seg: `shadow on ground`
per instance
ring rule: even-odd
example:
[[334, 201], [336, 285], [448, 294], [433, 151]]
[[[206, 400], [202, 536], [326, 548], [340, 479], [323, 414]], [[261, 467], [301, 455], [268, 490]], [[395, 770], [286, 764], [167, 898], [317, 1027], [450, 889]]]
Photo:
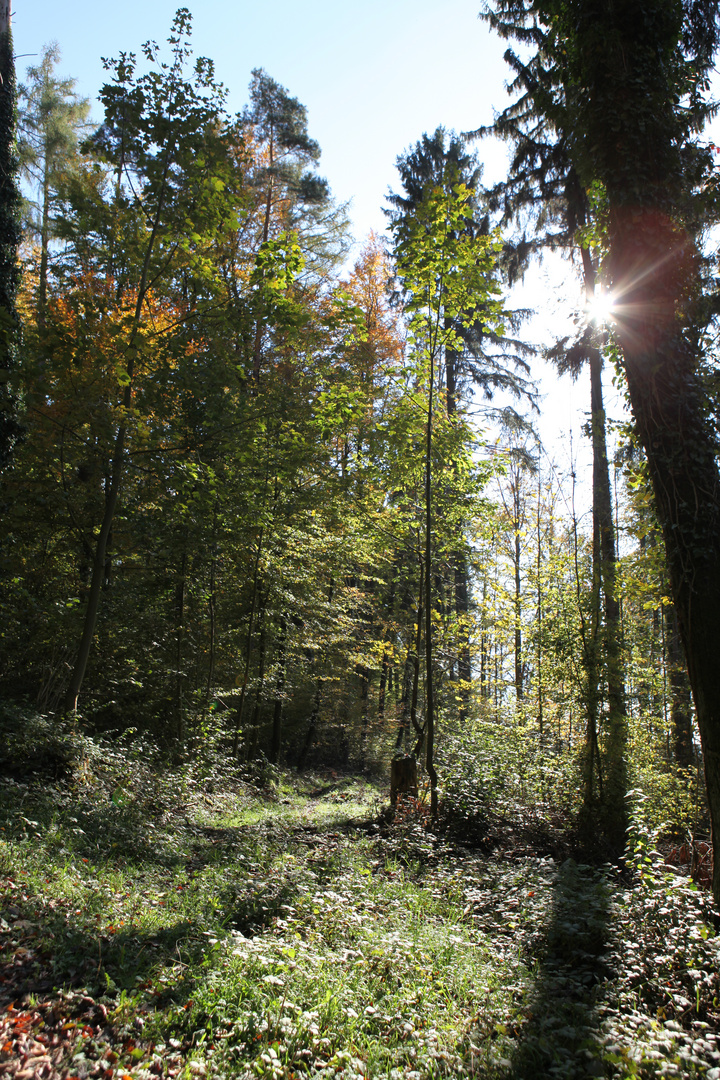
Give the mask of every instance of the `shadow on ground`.
[[525, 1003], [525, 1019], [517, 1032], [517, 1042], [509, 1059], [503, 1062], [505, 1078], [516, 1080], [578, 1080], [606, 1075], [600, 1029], [600, 1011], [607, 972], [604, 960], [610, 937], [609, 899], [610, 887], [602, 871], [568, 860], [558, 869], [549, 920], [536, 950], [537, 976], [531, 993]]

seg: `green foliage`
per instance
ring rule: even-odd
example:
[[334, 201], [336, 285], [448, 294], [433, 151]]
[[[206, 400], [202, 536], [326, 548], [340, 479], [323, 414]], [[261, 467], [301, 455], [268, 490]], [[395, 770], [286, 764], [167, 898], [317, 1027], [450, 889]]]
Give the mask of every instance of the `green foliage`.
[[239, 773], [210, 755], [169, 770], [136, 739], [98, 743], [84, 738], [84, 765], [69, 785], [0, 782], [1, 955], [31, 959], [37, 976], [60, 988], [16, 1000], [16, 1011], [32, 1024], [36, 1038], [63, 1026], [54, 1046], [67, 1067], [93, 1069], [104, 1060], [135, 1078], [159, 1061], [177, 1071], [284, 1077], [322, 1067], [348, 1077], [441, 1072], [494, 1077], [577, 1076], [577, 1061], [612, 1077], [661, 1075], [669, 1057], [684, 1076], [713, 1062], [717, 985], [717, 941], [702, 894], [656, 867], [637, 890], [601, 869], [505, 850], [489, 857], [447, 845], [427, 832], [418, 809], [385, 832], [373, 820], [379, 792], [362, 780], [325, 773], [300, 779], [279, 773], [277, 790], [255, 791]]
[[538, 734], [535, 718], [507, 708], [497, 717], [468, 721], [444, 733], [439, 755], [443, 773], [442, 797], [444, 814], [459, 837], [481, 837], [500, 821], [512, 823], [516, 826], [542, 829], [555, 828], [561, 820], [570, 829], [579, 808], [580, 787], [577, 756], [574, 750], [549, 734], [543, 737]]

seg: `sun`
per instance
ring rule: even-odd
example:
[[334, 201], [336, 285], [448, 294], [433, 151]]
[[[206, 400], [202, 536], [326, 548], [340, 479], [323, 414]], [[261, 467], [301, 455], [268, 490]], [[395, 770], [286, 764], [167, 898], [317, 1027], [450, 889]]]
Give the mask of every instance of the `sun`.
[[612, 321], [615, 307], [615, 302], [612, 292], [604, 290], [601, 286], [595, 292], [594, 296], [588, 299], [586, 306], [587, 320], [597, 325], [606, 325]]

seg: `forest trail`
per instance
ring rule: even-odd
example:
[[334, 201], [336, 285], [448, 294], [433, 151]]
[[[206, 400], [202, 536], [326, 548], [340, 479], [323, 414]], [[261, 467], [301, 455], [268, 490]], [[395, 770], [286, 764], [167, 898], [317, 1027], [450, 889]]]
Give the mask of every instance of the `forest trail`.
[[0, 1075], [20, 1079], [216, 1077], [410, 1077], [475, 1075], [481, 1077], [720, 1076], [718, 949], [707, 896], [684, 877], [666, 871], [639, 845], [635, 888], [612, 872], [528, 851], [480, 850], [429, 833], [423, 805], [385, 822], [386, 792], [363, 779], [338, 775], [285, 776], [264, 791], [217, 779], [166, 776], [150, 789], [138, 779], [106, 790], [101, 777], [76, 788], [6, 780], [0, 783], [2, 897], [0, 999]]

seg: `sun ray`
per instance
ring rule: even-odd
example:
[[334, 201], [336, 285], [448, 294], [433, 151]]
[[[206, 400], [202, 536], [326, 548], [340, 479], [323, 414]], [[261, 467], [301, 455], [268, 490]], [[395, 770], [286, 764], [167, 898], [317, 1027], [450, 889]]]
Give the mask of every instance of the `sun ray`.
[[587, 320], [598, 326], [606, 325], [612, 321], [615, 309], [615, 298], [612, 292], [599, 287], [595, 292], [593, 296], [588, 298], [586, 306], [586, 312]]

